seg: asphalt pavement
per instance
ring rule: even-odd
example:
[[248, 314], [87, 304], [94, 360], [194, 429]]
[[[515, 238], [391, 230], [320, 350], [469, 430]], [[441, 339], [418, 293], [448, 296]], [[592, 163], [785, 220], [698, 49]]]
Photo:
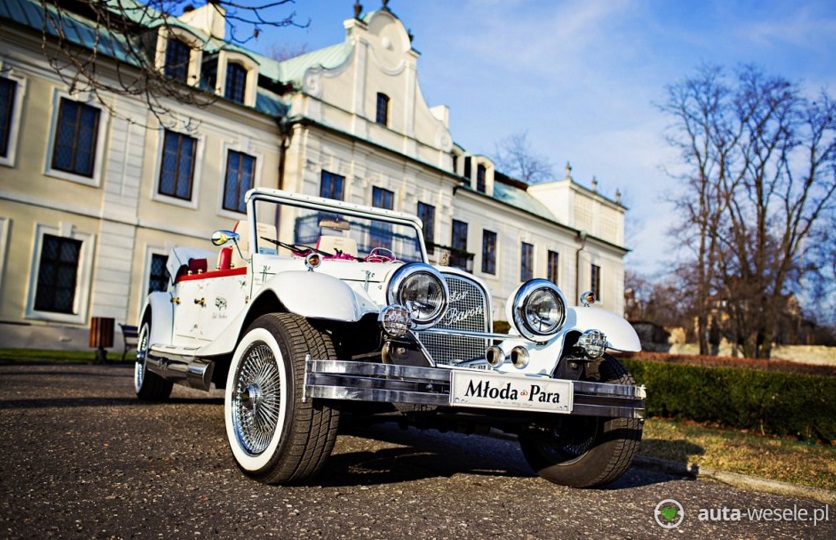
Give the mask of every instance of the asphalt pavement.
[[[131, 369], [125, 366], [37, 365], [0, 365], [0, 538], [509, 538], [532, 539], [581, 538], [836, 538], [834, 509], [819, 501], [754, 492], [635, 468], [607, 489], [579, 490], [554, 485], [532, 474], [514, 441], [479, 436], [400, 429], [396, 425], [350, 426], [344, 430], [322, 475], [305, 485], [288, 487], [263, 485], [245, 477], [235, 466], [224, 435], [222, 392], [205, 393], [176, 386], [170, 403], [146, 404], [134, 398]], [[667, 514], [676, 502], [681, 513]]]

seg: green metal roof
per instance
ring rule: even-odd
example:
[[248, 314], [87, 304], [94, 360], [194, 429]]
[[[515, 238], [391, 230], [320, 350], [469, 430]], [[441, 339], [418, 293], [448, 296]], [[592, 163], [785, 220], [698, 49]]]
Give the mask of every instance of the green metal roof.
[[[125, 37], [108, 32], [106, 28], [95, 26], [95, 22], [65, 10], [59, 14], [54, 5], [47, 3], [48, 16], [38, 0], [1, 0], [0, 5], [0, 19], [4, 19], [41, 33], [45, 27], [48, 35], [57, 38], [58, 34], [55, 27], [56, 21], [60, 21], [64, 36], [70, 43], [89, 48], [96, 44], [98, 53], [108, 56], [122, 63], [138, 67], [139, 63], [129, 53], [130, 48], [126, 42]], [[241, 47], [212, 38], [204, 33], [187, 25], [173, 16], [168, 16], [157, 10], [134, 0], [106, 0], [109, 5], [119, 6], [118, 10], [134, 23], [152, 30], [163, 24], [181, 28], [193, 34], [203, 42], [203, 52], [210, 54], [216, 53], [222, 49], [236, 51], [251, 57], [262, 66], [279, 63], [265, 58]], [[288, 108], [277, 95], [263, 88], [258, 88], [255, 110], [270, 116], [284, 116]]]
[[326, 69], [332, 69], [343, 65], [351, 55], [353, 48], [350, 43], [344, 42], [314, 51], [280, 62], [268, 59], [261, 65], [260, 74], [274, 80], [292, 84], [301, 88], [305, 72], [309, 69], [319, 67]]

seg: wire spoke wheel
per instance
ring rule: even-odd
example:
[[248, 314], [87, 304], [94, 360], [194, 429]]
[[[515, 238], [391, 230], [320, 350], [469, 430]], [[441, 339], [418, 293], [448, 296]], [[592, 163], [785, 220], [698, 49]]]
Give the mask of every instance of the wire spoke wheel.
[[314, 328], [302, 316], [286, 313], [262, 315], [246, 330], [232, 357], [225, 392], [225, 419], [227, 438], [237, 465], [245, 474], [265, 483], [280, 484], [299, 482], [316, 474], [323, 466], [333, 447], [336, 437], [339, 413], [320, 400], [302, 400], [304, 385], [305, 359], [307, 354], [318, 359], [336, 359], [332, 342], [327, 334]]
[[266, 450], [276, 430], [281, 412], [282, 386], [281, 375], [274, 356], [269, 346], [263, 343], [257, 343], [246, 352], [240, 366], [233, 398], [235, 433], [241, 445], [251, 455], [260, 454]]

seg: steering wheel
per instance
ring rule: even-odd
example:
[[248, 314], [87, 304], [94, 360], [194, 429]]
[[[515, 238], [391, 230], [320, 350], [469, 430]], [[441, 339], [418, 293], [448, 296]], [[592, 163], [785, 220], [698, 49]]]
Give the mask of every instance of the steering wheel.
[[263, 236], [259, 237], [277, 246], [290, 250], [294, 255], [301, 256], [305, 256], [311, 252], [315, 252], [321, 255], [327, 256], [332, 255], [326, 252], [310, 246], [299, 244], [291, 244], [283, 242]]
[[393, 251], [387, 248], [381, 247], [375, 247], [370, 251], [368, 256], [364, 259], [366, 263], [367, 262], [378, 262], [380, 263], [391, 262], [397, 259]]

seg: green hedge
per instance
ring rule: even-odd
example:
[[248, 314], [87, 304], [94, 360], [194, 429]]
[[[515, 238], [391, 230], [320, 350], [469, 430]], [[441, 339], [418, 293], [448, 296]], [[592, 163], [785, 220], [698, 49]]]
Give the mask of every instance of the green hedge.
[[621, 359], [638, 383], [647, 386], [647, 415], [715, 422], [730, 427], [780, 435], [794, 435], [807, 440], [833, 441], [836, 437], [836, 377], [765, 371], [751, 369], [704, 367], [629, 359]]

